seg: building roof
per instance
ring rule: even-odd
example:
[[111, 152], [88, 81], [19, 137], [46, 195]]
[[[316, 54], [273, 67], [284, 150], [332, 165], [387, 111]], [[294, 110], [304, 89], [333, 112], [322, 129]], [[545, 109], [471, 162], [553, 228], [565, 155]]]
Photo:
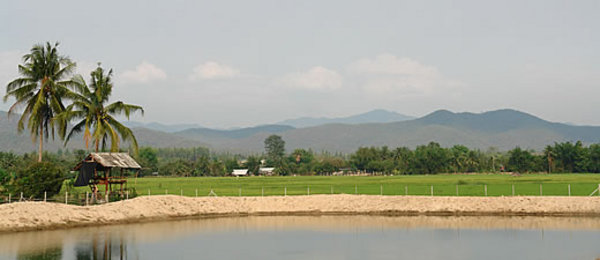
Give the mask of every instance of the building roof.
[[[84, 161], [89, 161], [91, 160], [98, 163], [103, 167], [108, 168], [114, 168], [137, 169], [141, 169], [141, 167], [129, 154], [125, 153], [90, 153], [85, 159]], [[81, 163], [76, 167], [76, 169], [80, 167]]]

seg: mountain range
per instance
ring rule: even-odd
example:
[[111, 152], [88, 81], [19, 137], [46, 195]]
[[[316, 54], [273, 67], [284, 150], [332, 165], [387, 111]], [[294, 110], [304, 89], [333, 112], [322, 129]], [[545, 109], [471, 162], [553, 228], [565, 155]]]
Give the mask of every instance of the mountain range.
[[[350, 153], [362, 146], [387, 146], [392, 147], [405, 146], [412, 147], [434, 141], [446, 147], [461, 143], [471, 148], [486, 149], [493, 147], [503, 150], [508, 150], [518, 146], [529, 149], [541, 150], [545, 146], [557, 142], [581, 140], [585, 143], [600, 143], [600, 126], [576, 126], [567, 124], [550, 122], [529, 114], [515, 110], [505, 109], [479, 113], [456, 113], [445, 110], [440, 110], [420, 118], [412, 119], [400, 118], [396, 121], [384, 116], [376, 119], [367, 115], [388, 115], [395, 117], [401, 114], [379, 110], [350, 117], [334, 119], [298, 119], [282, 121], [277, 124], [227, 130], [222, 130], [196, 127], [170, 132], [140, 127], [132, 127], [140, 146], [167, 147], [183, 147], [206, 146], [215, 151], [241, 153], [260, 153], [264, 151], [264, 139], [272, 134], [280, 134], [285, 141], [288, 152], [298, 147], [317, 151]], [[0, 112], [0, 151], [30, 152], [37, 148], [27, 133], [18, 134], [16, 130], [17, 115], [7, 120], [5, 112]], [[73, 137], [67, 148], [83, 148], [82, 137]], [[56, 150], [63, 147], [61, 141], [52, 141], [44, 145], [49, 150]], [[322, 120], [323, 124], [313, 125], [317, 120]], [[299, 127], [279, 124], [286, 122]], [[339, 120], [349, 120], [343, 123]]]

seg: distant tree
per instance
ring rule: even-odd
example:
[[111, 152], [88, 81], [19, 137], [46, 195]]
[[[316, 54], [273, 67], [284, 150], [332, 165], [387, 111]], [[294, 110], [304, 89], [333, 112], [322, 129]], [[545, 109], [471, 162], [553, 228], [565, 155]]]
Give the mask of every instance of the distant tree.
[[554, 147], [553, 147], [549, 145], [545, 147], [543, 153], [547, 163], [546, 171], [549, 173], [552, 173], [554, 167], [554, 163], [555, 153]]
[[454, 172], [467, 172], [467, 165], [469, 158], [469, 153], [470, 151], [466, 146], [462, 145], [456, 145], [449, 149], [452, 157], [451, 162], [451, 167]]
[[142, 147], [139, 151], [138, 155], [137, 156], [138, 161], [142, 167], [144, 173], [147, 174], [155, 171], [158, 170], [158, 159], [156, 150], [151, 147]]
[[369, 167], [369, 163], [380, 159], [377, 148], [373, 147], [360, 147], [355, 153], [351, 155], [350, 160], [351, 165], [358, 170], [371, 172], [373, 171], [372, 167]]
[[3, 169], [8, 171], [12, 171], [17, 169], [19, 165], [23, 160], [21, 159], [16, 155], [11, 152], [0, 152], [0, 169]]
[[521, 173], [528, 172], [532, 170], [534, 166], [534, 157], [528, 150], [523, 150], [519, 147], [517, 147], [512, 150], [508, 152], [510, 156], [508, 162], [508, 170], [517, 172]]
[[54, 120], [53, 118], [64, 110], [63, 99], [67, 98], [71, 98], [71, 92], [67, 87], [70, 81], [68, 78], [74, 70], [76, 65], [67, 57], [59, 54], [57, 48], [59, 44], [57, 42], [53, 45], [48, 42], [45, 45], [37, 44], [32, 47], [29, 53], [23, 56], [23, 64], [18, 66], [18, 70], [21, 77], [9, 82], [6, 88], [6, 93], [3, 99], [5, 103], [11, 97], [15, 98], [15, 102], [8, 110], [9, 115], [16, 112], [21, 107], [25, 107], [19, 120], [17, 130], [22, 133], [26, 124], [29, 129], [32, 139], [38, 139], [39, 144], [38, 151], [38, 162], [42, 162], [43, 146], [44, 136], [47, 140], [50, 134], [54, 138], [55, 129], [58, 130], [59, 137], [63, 138], [66, 131], [66, 121], [62, 120]]
[[281, 167], [283, 163], [283, 158], [285, 155], [285, 142], [280, 136], [276, 135], [271, 135], [264, 141], [267, 158], [268, 163], [276, 167]]
[[413, 168], [416, 173], [427, 174], [432, 174], [441, 173], [448, 170], [449, 166], [450, 159], [450, 155], [447, 149], [442, 148], [437, 142], [431, 142], [427, 145], [423, 145], [419, 146], [415, 149], [414, 155], [414, 159], [412, 164]]
[[112, 93], [113, 86], [112, 77], [112, 69], [105, 73], [98, 63], [98, 67], [90, 73], [91, 77], [90, 84], [86, 84], [85, 80], [80, 75], [76, 75], [73, 79], [71, 84], [77, 94], [72, 103], [64, 111], [57, 115], [57, 118], [64, 121], [79, 120], [73, 127], [65, 139], [65, 145], [74, 134], [83, 132], [83, 138], [87, 148], [90, 140], [94, 142], [96, 152], [100, 151], [100, 144], [105, 150], [107, 139], [110, 139], [111, 145], [110, 152], [119, 152], [120, 138], [129, 141], [133, 149], [133, 153], [137, 153], [138, 147], [137, 141], [132, 130], [125, 126], [116, 119], [116, 116], [124, 114], [128, 120], [129, 116], [136, 111], [144, 112], [141, 106], [126, 104], [120, 101], [107, 104]]
[[255, 156], [250, 156], [246, 159], [245, 166], [248, 170], [249, 173], [253, 175], [258, 175], [260, 170], [261, 164], [260, 158]]
[[209, 167], [210, 163], [210, 159], [207, 155], [203, 155], [199, 157], [198, 157], [195, 162], [195, 171], [194, 169], [195, 176], [206, 176], [210, 175], [210, 171]]
[[314, 158], [312, 151], [308, 151], [304, 149], [295, 149], [290, 156], [290, 158], [293, 163], [300, 164], [302, 163], [307, 164], [311, 163]]
[[217, 160], [214, 160], [210, 162], [208, 166], [210, 176], [224, 176], [226, 172], [226, 168], [225, 166], [222, 162]]
[[587, 170], [588, 162], [587, 150], [580, 141], [579, 141], [574, 144], [570, 142], [558, 143], [555, 144], [553, 150], [555, 154], [555, 160], [557, 165], [558, 170], [565, 172], [584, 172]]
[[227, 158], [224, 163], [227, 175], [232, 173], [234, 169], [239, 169], [240, 167], [240, 166], [237, 159], [235, 158]]
[[339, 170], [339, 167], [336, 166], [333, 161], [329, 160], [322, 160], [324, 161], [314, 163], [312, 170], [317, 173], [323, 175], [330, 175], [335, 172]]
[[188, 177], [194, 175], [194, 169], [193, 165], [191, 161], [180, 159], [172, 161], [162, 164], [158, 167], [159, 173], [162, 175], [173, 176]]
[[592, 172], [596, 173], [600, 173], [600, 144], [593, 144], [589, 146], [589, 171]]
[[409, 148], [405, 147], [397, 147], [392, 153], [392, 157], [395, 165], [395, 169], [401, 174], [410, 174], [411, 172], [410, 164], [413, 159], [413, 153]]
[[274, 173], [277, 175], [279, 175], [286, 176], [291, 174], [294, 173], [293, 170], [292, 165], [287, 162], [284, 160], [280, 160], [278, 164], [277, 162], [275, 165]]

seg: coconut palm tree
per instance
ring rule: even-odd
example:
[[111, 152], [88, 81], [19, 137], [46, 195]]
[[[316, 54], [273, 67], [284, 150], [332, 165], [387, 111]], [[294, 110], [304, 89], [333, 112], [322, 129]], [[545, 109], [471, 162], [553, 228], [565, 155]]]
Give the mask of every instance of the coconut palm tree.
[[52, 44], [48, 42], [45, 45], [41, 44], [37, 44], [32, 47], [29, 53], [23, 56], [23, 64], [18, 66], [18, 70], [21, 77], [14, 80], [8, 83], [3, 101], [5, 102], [11, 97], [15, 98], [15, 102], [10, 108], [8, 112], [9, 115], [15, 112], [20, 108], [25, 107], [18, 122], [18, 131], [23, 132], [26, 123], [34, 142], [39, 137], [39, 142], [38, 161], [42, 161], [43, 144], [44, 136], [47, 140], [50, 132], [54, 139], [55, 127], [62, 139], [66, 131], [66, 121], [52, 120], [54, 116], [64, 110], [63, 99], [70, 97], [72, 93], [67, 87], [70, 81], [69, 76], [74, 70], [76, 65], [67, 57], [59, 54], [57, 48], [59, 43]]
[[123, 114], [129, 119], [130, 114], [140, 110], [143, 115], [144, 112], [141, 106], [126, 104], [121, 101], [119, 101], [106, 105], [112, 92], [113, 85], [112, 78], [112, 69], [105, 73], [99, 63], [97, 69], [90, 73], [91, 77], [89, 86], [80, 74], [73, 77], [71, 86], [76, 94], [72, 104], [67, 107], [62, 113], [57, 116], [57, 119], [66, 121], [79, 120], [69, 132], [65, 139], [65, 145], [74, 135], [83, 131], [83, 136], [87, 149], [89, 146], [89, 142], [93, 140], [96, 152], [100, 151], [100, 144], [103, 151], [106, 147], [107, 141], [110, 138], [111, 152], [116, 152], [119, 150], [120, 140], [119, 136], [124, 140], [129, 141], [132, 146], [135, 154], [137, 153], [138, 145], [132, 130], [120, 123], [114, 116]]

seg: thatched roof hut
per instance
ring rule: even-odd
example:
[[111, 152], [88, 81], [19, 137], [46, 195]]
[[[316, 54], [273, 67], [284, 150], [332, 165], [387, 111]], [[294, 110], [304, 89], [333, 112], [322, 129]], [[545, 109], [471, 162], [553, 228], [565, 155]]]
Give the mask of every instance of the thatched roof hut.
[[[111, 185], [114, 184], [120, 184], [122, 189], [122, 185], [126, 183], [126, 178], [123, 173], [124, 170], [140, 171], [141, 167], [128, 153], [90, 153], [85, 159], [78, 163], [73, 170], [80, 170], [79, 174], [74, 186], [84, 186], [91, 185], [95, 187], [97, 185], [106, 185], [105, 191], [112, 190]], [[111, 172], [113, 168], [117, 168], [121, 170], [117, 176], [112, 176]]]
[[91, 153], [75, 167], [75, 170], [79, 170], [84, 163], [97, 163], [97, 167], [104, 168], [99, 170], [103, 170], [109, 168], [115, 168], [130, 169], [134, 170], [141, 169], [141, 167], [129, 154], [125, 153]]

